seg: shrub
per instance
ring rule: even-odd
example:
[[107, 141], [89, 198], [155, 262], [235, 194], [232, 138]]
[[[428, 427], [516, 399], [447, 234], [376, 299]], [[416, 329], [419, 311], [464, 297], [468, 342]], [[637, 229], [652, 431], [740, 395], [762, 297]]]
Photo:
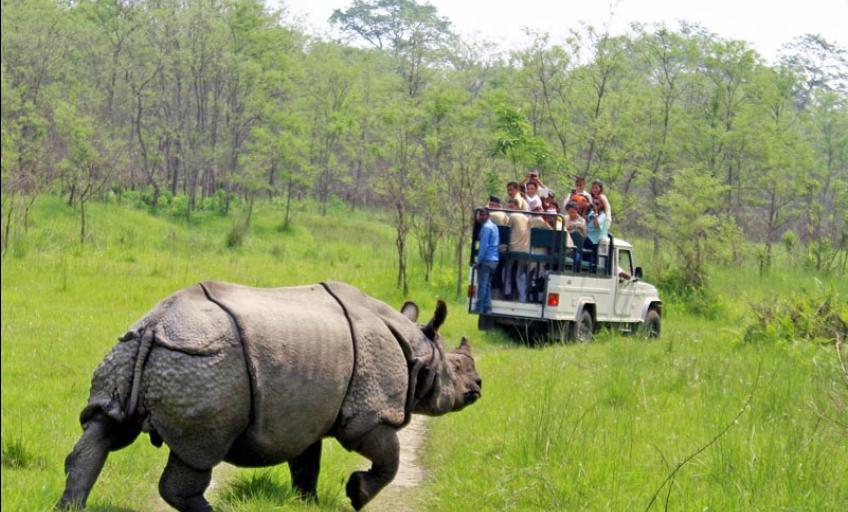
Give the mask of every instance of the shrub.
[[169, 210], [171, 214], [177, 217], [187, 217], [189, 212], [188, 208], [189, 202], [187, 195], [183, 194], [179, 194], [170, 199], [170, 208]]
[[693, 285], [681, 269], [674, 269], [659, 275], [656, 285], [668, 301], [679, 302], [683, 304], [688, 312], [710, 319], [716, 318], [721, 312], [721, 303], [711, 289], [704, 283], [700, 286]]
[[232, 227], [227, 236], [226, 245], [229, 248], [234, 248], [241, 247], [245, 240], [249, 229], [245, 220], [241, 219], [236, 219], [233, 223]]
[[833, 290], [822, 291], [818, 290], [812, 292], [800, 293], [791, 299], [752, 305], [752, 309], [755, 319], [747, 328], [743, 340], [747, 342], [778, 341], [790, 342], [798, 340], [820, 343], [834, 343], [838, 332], [843, 338], [848, 336], [848, 303]]

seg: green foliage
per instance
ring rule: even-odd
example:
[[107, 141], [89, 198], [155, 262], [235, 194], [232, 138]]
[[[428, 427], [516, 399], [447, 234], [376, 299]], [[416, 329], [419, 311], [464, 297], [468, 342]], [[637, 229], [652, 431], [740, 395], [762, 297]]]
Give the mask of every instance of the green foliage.
[[178, 217], [188, 217], [190, 212], [188, 207], [189, 203], [189, 198], [184, 194], [178, 194], [169, 201], [170, 205], [169, 211], [171, 215]]
[[497, 130], [495, 137], [495, 154], [507, 158], [513, 165], [514, 171], [520, 168], [537, 168], [544, 169], [550, 166], [550, 155], [544, 142], [541, 138], [532, 136], [530, 126], [523, 114], [519, 111], [507, 105], [499, 105], [496, 112]]
[[673, 244], [681, 265], [679, 277], [685, 287], [694, 290], [704, 287], [706, 283], [706, 266], [709, 261], [715, 261], [715, 256], [731, 241], [734, 225], [732, 217], [725, 211], [729, 189], [703, 170], [691, 168], [682, 170], [674, 177], [673, 186], [658, 200], [659, 208], [654, 214], [654, 228]]
[[714, 291], [703, 283], [698, 286], [694, 286], [689, 276], [685, 275], [683, 270], [676, 268], [658, 275], [655, 284], [661, 292], [661, 297], [670, 302], [683, 305], [686, 311], [692, 314], [715, 320], [722, 312], [720, 300]]
[[790, 298], [769, 301], [752, 305], [752, 311], [755, 318], [745, 331], [744, 342], [772, 342], [776, 341], [791, 342], [802, 341], [831, 344], [836, 342], [838, 337], [845, 339], [848, 335], [848, 300], [832, 287], [826, 287], [820, 282], [816, 282], [816, 286], [811, 290], [800, 289]]
[[793, 253], [798, 242], [798, 238], [794, 231], [788, 230], [783, 233], [781, 241], [784, 247], [785, 251], [789, 254]]

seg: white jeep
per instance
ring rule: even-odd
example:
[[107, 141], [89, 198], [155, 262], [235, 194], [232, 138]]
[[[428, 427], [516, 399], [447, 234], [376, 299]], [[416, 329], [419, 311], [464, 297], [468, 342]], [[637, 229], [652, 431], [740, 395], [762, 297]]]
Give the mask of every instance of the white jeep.
[[[625, 332], [636, 331], [647, 337], [660, 336], [662, 304], [655, 286], [642, 281], [642, 269], [635, 266], [632, 244], [611, 235], [600, 244], [596, 269], [589, 262], [590, 255], [586, 251], [579, 269], [575, 269], [573, 262], [574, 248], [569, 234], [563, 229], [536, 227], [530, 229], [529, 244], [520, 251], [507, 250], [511, 228], [507, 225], [498, 225], [501, 247], [499, 266], [493, 277], [491, 312], [479, 315], [478, 326], [482, 331], [505, 326], [533, 335], [541, 332], [557, 340], [590, 341], [598, 326], [606, 324]], [[478, 285], [475, 265], [479, 228], [475, 225], [472, 238], [472, 265], [468, 295], [468, 312], [475, 314]], [[503, 211], [505, 215], [520, 215], [546, 217], [554, 214]], [[562, 222], [552, 224], [562, 226], [565, 222], [561, 214], [555, 214]], [[524, 290], [520, 285], [523, 277]]]

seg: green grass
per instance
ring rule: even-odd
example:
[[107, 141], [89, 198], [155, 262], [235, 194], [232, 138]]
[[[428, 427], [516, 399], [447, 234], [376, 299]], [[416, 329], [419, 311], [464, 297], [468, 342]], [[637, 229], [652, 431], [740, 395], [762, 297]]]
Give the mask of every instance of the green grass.
[[[740, 419], [720, 438], [678, 470], [670, 485], [663, 488], [653, 509], [692, 510], [843, 510], [848, 498], [848, 393], [833, 347], [804, 343], [741, 343], [752, 304], [791, 296], [818, 286], [832, 287], [844, 301], [848, 294], [846, 279], [776, 269], [761, 278], [752, 265], [713, 272], [712, 287], [723, 306], [714, 320], [689, 316], [680, 304], [666, 304], [662, 339], [651, 343], [601, 332], [595, 344], [525, 348], [500, 335], [479, 333], [462, 300], [453, 300], [452, 256], [444, 250], [430, 284], [422, 281], [420, 261], [411, 256], [411, 296], [427, 315], [438, 296], [449, 300], [450, 315], [442, 332], [455, 344], [463, 334], [470, 336], [484, 383], [484, 399], [465, 411], [434, 420], [424, 456], [429, 476], [418, 494], [425, 510], [644, 510], [655, 491], [675, 466], [712, 440], [741, 411]], [[167, 294], [201, 280], [218, 279], [258, 286], [296, 285], [328, 279], [346, 280], [390, 304], [399, 305], [405, 298], [395, 287], [393, 231], [380, 214], [340, 211], [326, 217], [300, 211], [291, 230], [280, 231], [280, 208], [261, 204], [252, 231], [239, 248], [227, 249], [226, 240], [235, 219], [210, 214], [192, 223], [115, 205], [92, 204], [89, 239], [83, 248], [78, 243], [78, 218], [57, 199], [43, 198], [37, 203], [26, 238], [2, 261], [2, 506], [14, 510], [46, 510], [55, 503], [64, 488], [63, 461], [81, 432], [77, 418], [86, 401], [92, 371], [127, 327]], [[235, 471], [214, 497], [213, 506], [223, 510], [347, 510], [344, 481], [365, 460], [329, 440], [325, 445], [318, 506], [302, 504], [292, 495], [286, 465], [267, 469]], [[111, 454], [88, 502], [93, 510], [157, 509], [156, 486], [168, 452], [154, 447], [142, 436], [130, 447]], [[648, 253], [638, 253], [644, 265]]]

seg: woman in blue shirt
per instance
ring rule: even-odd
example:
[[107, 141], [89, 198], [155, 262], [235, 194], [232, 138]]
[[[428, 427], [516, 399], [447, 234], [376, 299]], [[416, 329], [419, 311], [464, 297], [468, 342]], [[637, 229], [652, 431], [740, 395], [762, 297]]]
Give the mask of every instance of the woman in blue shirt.
[[598, 248], [600, 241], [607, 237], [607, 226], [605, 210], [603, 202], [599, 197], [595, 197], [591, 206], [592, 207], [587, 216], [587, 236], [584, 242], [584, 248], [592, 251], [590, 263], [590, 272], [596, 273], [598, 260]]

